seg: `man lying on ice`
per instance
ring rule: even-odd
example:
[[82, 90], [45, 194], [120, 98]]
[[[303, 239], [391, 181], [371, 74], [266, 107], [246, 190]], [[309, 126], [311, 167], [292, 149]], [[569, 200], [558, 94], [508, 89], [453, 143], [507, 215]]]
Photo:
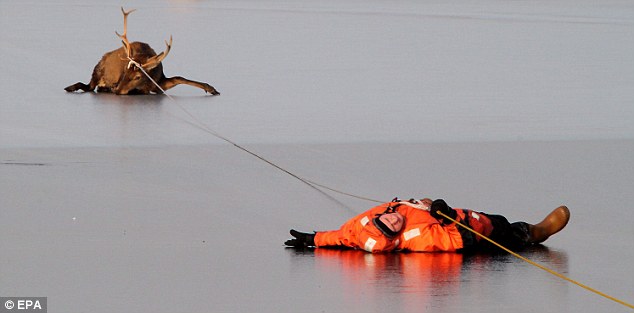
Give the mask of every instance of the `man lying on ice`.
[[360, 249], [374, 253], [397, 251], [430, 252], [444, 251], [449, 252], [487, 252], [496, 251], [496, 247], [488, 241], [439, 214], [438, 211], [509, 249], [516, 251], [542, 242], [565, 227], [570, 217], [569, 209], [565, 206], [561, 206], [552, 211], [543, 221], [534, 225], [523, 222], [509, 223], [504, 216], [472, 211], [467, 209], [452, 209], [442, 198], [432, 202], [429, 198], [419, 200], [402, 201], [395, 199], [391, 202], [379, 205], [349, 220], [338, 230], [304, 233], [291, 229], [290, 233], [294, 238], [286, 241], [284, 245], [299, 248], [310, 247], [321, 248], [334, 247]]

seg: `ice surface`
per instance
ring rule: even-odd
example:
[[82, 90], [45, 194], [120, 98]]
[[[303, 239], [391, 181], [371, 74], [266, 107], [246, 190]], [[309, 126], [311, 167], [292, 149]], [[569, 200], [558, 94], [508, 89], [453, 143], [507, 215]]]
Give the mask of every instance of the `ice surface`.
[[138, 10], [129, 17], [128, 36], [161, 50], [171, 34], [174, 46], [164, 62], [165, 73], [208, 82], [223, 94], [215, 98], [187, 85], [174, 88], [165, 96], [121, 96], [87, 93], [68, 94], [63, 88], [78, 81], [87, 82], [101, 55], [121, 45], [114, 32], [123, 30], [119, 1], [0, 1], [0, 223], [0, 296], [47, 296], [49, 312], [486, 312], [498, 310], [561, 312], [625, 312], [629, 309], [510, 257], [467, 257], [451, 254], [406, 254], [374, 256], [352, 251], [295, 252], [281, 247], [290, 227], [306, 231], [336, 228], [348, 218], [374, 204], [330, 192], [340, 203], [334, 202], [297, 180], [191, 124], [196, 121], [304, 178], [350, 193], [389, 201], [393, 196], [445, 198], [451, 205], [501, 213], [514, 220], [537, 222], [554, 207], [564, 203], [572, 209], [572, 220], [565, 230], [525, 256], [611, 295], [632, 303], [634, 243], [632, 183], [634, 179], [634, 5], [628, 1], [280, 1], [129, 1], [122, 5]]

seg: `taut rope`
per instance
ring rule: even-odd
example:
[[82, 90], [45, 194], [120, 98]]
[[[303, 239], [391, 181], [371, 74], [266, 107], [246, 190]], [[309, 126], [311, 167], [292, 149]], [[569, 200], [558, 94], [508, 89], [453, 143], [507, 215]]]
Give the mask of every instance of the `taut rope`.
[[[208, 127], [181, 105], [172, 97], [164, 92], [166, 91], [153, 79], [149, 75], [142, 67], [139, 63], [128, 57], [130, 61], [128, 67], [133, 65], [140, 69], [148, 78], [155, 85], [186, 114], [191, 118], [194, 122], [184, 120], [185, 122], [210, 134], [261, 160], [270, 165], [307, 185], [336, 203], [353, 212], [353, 210], [335, 198], [317, 187], [320, 187], [336, 193], [363, 200], [380, 203], [385, 202], [348, 193], [305, 179], [297, 175], [269, 160], [249, 150], [220, 134], [214, 131]], [[437, 210], [439, 215], [453, 222], [467, 230], [479, 236], [505, 251], [518, 258], [553, 275], [577, 285], [583, 288], [634, 310], [634, 305], [606, 294], [581, 283], [555, 271], [522, 256], [499, 244], [491, 239], [485, 236]]]
[[224, 136], [212, 130], [169, 95], [165, 93], [165, 90], [153, 79], [150, 76], [142, 67], [139, 63], [128, 57], [130, 61], [128, 66], [133, 65], [140, 69], [151, 82], [158, 88], [175, 104], [186, 114], [192, 119], [192, 121], [182, 120], [185, 122], [216, 137], [255, 157], [281, 171], [302, 182], [323, 195], [332, 201], [352, 212], [356, 213], [355, 211], [340, 201], [318, 188], [319, 187], [329, 190], [333, 192], [363, 200], [381, 203], [383, 201], [373, 200], [365, 197], [361, 197], [332, 188], [326, 186], [303, 178], [297, 175], [275, 163], [244, 147]]
[[436, 211], [437, 214], [455, 223], [465, 229], [479, 236], [512, 255], [522, 260], [547, 272], [560, 278], [570, 282], [590, 291], [623, 305], [628, 307], [634, 309], [634, 305], [628, 303], [606, 294], [597, 290], [572, 279], [542, 265], [541, 265], [522, 256], [499, 244], [491, 239], [483, 235], [469, 227], [453, 219], [440, 211]]

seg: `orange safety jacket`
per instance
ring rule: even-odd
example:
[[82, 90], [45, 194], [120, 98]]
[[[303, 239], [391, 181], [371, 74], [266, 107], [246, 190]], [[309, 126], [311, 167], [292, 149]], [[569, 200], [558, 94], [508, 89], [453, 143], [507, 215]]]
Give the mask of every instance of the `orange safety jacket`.
[[[462, 227], [454, 223], [443, 225], [431, 215], [429, 211], [422, 209], [403, 201], [404, 202], [391, 202], [382, 204], [354, 217], [342, 225], [339, 230], [325, 231], [316, 232], [314, 240], [316, 247], [341, 246], [363, 250], [374, 253], [387, 252], [394, 250], [404, 250], [416, 252], [434, 252], [443, 251], [450, 252], [465, 248], [461, 232], [468, 233]], [[388, 207], [391, 207], [405, 217], [405, 224], [399, 236], [392, 238], [387, 237], [372, 223], [372, 219], [385, 212]], [[457, 221], [467, 225], [476, 231], [486, 236], [490, 235], [493, 228], [488, 217], [484, 214], [465, 209], [455, 209], [457, 213]], [[481, 237], [476, 235], [476, 242], [480, 241]]]
[[[447, 225], [443, 225], [430, 215], [429, 211], [417, 209], [406, 212], [406, 223], [400, 237], [398, 249], [416, 252], [436, 252], [441, 251], [452, 252], [464, 248], [466, 244], [475, 244], [481, 240], [480, 236], [475, 236], [476, 242], [463, 241], [463, 234], [468, 234], [469, 231], [454, 223]], [[484, 214], [465, 209], [455, 209], [457, 213], [456, 220], [465, 225], [486, 236], [490, 235], [493, 228], [488, 217]]]
[[[430, 215], [429, 211], [417, 209], [410, 211], [408, 216], [406, 216], [406, 223], [400, 237], [398, 249], [416, 252], [454, 251], [463, 248], [463, 242], [460, 233], [454, 224], [444, 226]], [[423, 220], [422, 222], [414, 223], [407, 222], [413, 216], [418, 216], [417, 220]]]
[[397, 203], [390, 202], [382, 204], [354, 217], [341, 226], [340, 230], [326, 231], [320, 231], [316, 232], [314, 240], [316, 247], [341, 246], [345, 246], [351, 248], [362, 249], [368, 252], [374, 253], [387, 252], [394, 250], [399, 244], [399, 236], [392, 238], [387, 237], [376, 227], [372, 221], [378, 214], [384, 213], [389, 206]]

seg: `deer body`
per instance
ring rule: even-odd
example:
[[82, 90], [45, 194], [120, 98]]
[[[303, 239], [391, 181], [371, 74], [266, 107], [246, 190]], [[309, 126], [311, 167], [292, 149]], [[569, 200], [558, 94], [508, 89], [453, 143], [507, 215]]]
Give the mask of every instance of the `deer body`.
[[[162, 93], [162, 90], [167, 90], [179, 84], [185, 84], [200, 88], [213, 95], [220, 94], [214, 87], [206, 83], [190, 80], [179, 76], [167, 78], [163, 72], [162, 61], [170, 51], [172, 39], [168, 42], [166, 51], [158, 54], [147, 44], [142, 42], [129, 42], [127, 38], [127, 15], [134, 10], [126, 12], [122, 9], [124, 16], [124, 31], [123, 35], [116, 34], [122, 39], [123, 47], [106, 53], [95, 67], [89, 85], [79, 82], [64, 88], [68, 93], [80, 90], [87, 91], [109, 92], [121, 95], [132, 94], [139, 94]], [[147, 77], [146, 72], [160, 87], [158, 87]]]

